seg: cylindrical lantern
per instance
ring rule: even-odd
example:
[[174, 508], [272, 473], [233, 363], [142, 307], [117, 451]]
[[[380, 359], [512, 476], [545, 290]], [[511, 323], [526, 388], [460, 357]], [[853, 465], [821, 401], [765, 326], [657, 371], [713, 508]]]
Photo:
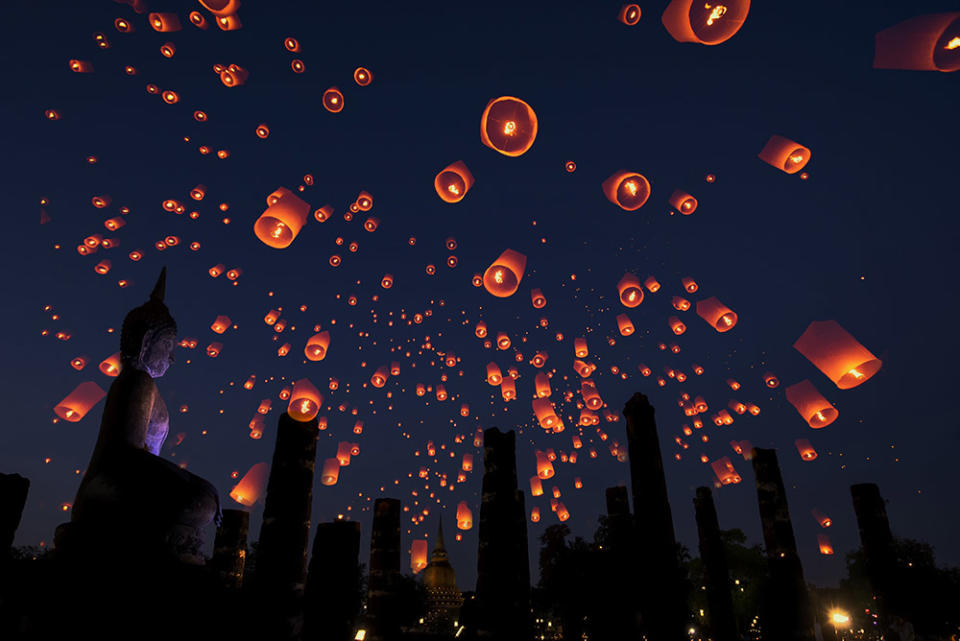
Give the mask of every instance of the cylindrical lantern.
[[733, 36], [742, 26], [749, 12], [751, 0], [727, 0], [722, 4], [697, 0], [673, 0], [662, 15], [662, 22], [672, 37], [679, 42], [693, 42], [705, 45], [716, 45], [724, 42]]
[[463, 455], [461, 469], [464, 471], [468, 472], [473, 470], [473, 455], [469, 453], [466, 453]]
[[697, 302], [697, 314], [718, 331], [722, 333], [730, 330], [737, 324], [737, 314], [727, 307], [715, 297], [711, 297]]
[[636, 307], [642, 303], [644, 294], [638, 277], [631, 273], [626, 273], [620, 280], [617, 285], [620, 300], [623, 305], [629, 308]]
[[475, 335], [479, 338], [485, 338], [487, 335], [487, 324], [483, 321], [478, 321], [475, 327]]
[[314, 335], [308, 340], [304, 350], [306, 358], [311, 361], [320, 361], [324, 359], [328, 350], [330, 341], [330, 335], [328, 331], [323, 331]]
[[371, 377], [370, 381], [373, 386], [377, 388], [383, 388], [389, 376], [389, 368], [386, 366], [380, 366]]
[[568, 520], [570, 516], [570, 514], [568, 510], [562, 502], [559, 502], [556, 507], [556, 512], [558, 519], [562, 522]]
[[629, 26], [633, 26], [637, 24], [641, 17], [641, 8], [636, 4], [630, 3], [622, 6], [618, 15], [618, 20], [624, 24]]
[[547, 398], [537, 398], [532, 401], [532, 408], [540, 425], [545, 429], [552, 429], [559, 424], [559, 419], [556, 415], [553, 406]]
[[106, 393], [95, 382], [85, 382], [80, 384], [65, 398], [55, 406], [54, 411], [59, 418], [71, 422], [78, 422], [101, 400], [105, 397]]
[[422, 570], [427, 567], [427, 541], [423, 539], [417, 539], [412, 542], [411, 549], [411, 569], [414, 575]]
[[339, 461], [335, 458], [327, 458], [324, 462], [321, 474], [321, 483], [327, 486], [331, 486], [336, 484], [338, 480], [340, 466]]
[[533, 307], [539, 309], [545, 307], [546, 303], [546, 299], [542, 292], [539, 288], [535, 288], [531, 290], [531, 299]]
[[231, 325], [231, 321], [229, 317], [225, 315], [218, 315], [211, 326], [211, 330], [219, 334], [223, 334]]
[[531, 496], [536, 497], [543, 495], [542, 483], [539, 476], [532, 476], [529, 481], [530, 485], [531, 492]]
[[622, 336], [629, 336], [635, 332], [635, 328], [629, 317], [625, 314], [619, 314], [616, 318], [618, 329]]
[[350, 442], [342, 441], [338, 444], [338, 448], [336, 454], [336, 459], [340, 467], [345, 467], [350, 465], [352, 454], [352, 446]]
[[642, 174], [622, 170], [615, 173], [602, 183], [602, 191], [609, 201], [627, 211], [634, 211], [643, 206], [649, 197], [651, 189], [649, 182]]
[[912, 18], [877, 33], [875, 37], [875, 54], [873, 67], [879, 69], [935, 70], [949, 72], [960, 69], [960, 11], [923, 15]]
[[500, 385], [503, 400], [508, 402], [515, 399], [517, 394], [515, 381], [511, 376], [503, 379]]
[[116, 352], [107, 358], [99, 364], [100, 371], [106, 375], [112, 377], [118, 376], [122, 368], [121, 352]]
[[312, 420], [317, 414], [323, 401], [323, 396], [317, 389], [308, 379], [304, 378], [295, 382], [289, 401], [287, 412], [294, 420], [302, 422], [307, 422]]
[[789, 174], [793, 174], [800, 171], [808, 162], [811, 155], [811, 150], [787, 138], [777, 135], [773, 135], [758, 155], [763, 161]]
[[832, 525], [832, 521], [829, 516], [828, 516], [815, 507], [810, 511], [818, 523], [822, 528], [827, 528]]
[[679, 335], [683, 334], [686, 330], [686, 326], [680, 319], [675, 316], [668, 317], [668, 324], [675, 335]]
[[763, 376], [763, 380], [765, 385], [769, 388], [775, 388], [779, 386], [779, 379], [774, 374], [770, 372], [766, 372]]
[[834, 555], [834, 550], [828, 536], [824, 534], [818, 534], [817, 537], [819, 550], [822, 555]]
[[535, 523], [540, 521], [540, 512], [539, 507], [533, 507], [531, 510], [531, 516], [530, 514], [531, 522]]
[[254, 225], [255, 234], [262, 242], [271, 247], [281, 249], [288, 247], [293, 241], [307, 220], [311, 206], [287, 189], [280, 187], [267, 199], [268, 207], [261, 215]]
[[824, 427], [835, 421], [838, 416], [838, 412], [817, 390], [809, 380], [804, 380], [785, 389], [787, 399], [807, 422], [810, 427], [817, 429]]
[[586, 406], [592, 410], [596, 410], [602, 407], [603, 402], [595, 386], [591, 380], [583, 380], [581, 384], [581, 395]]
[[813, 321], [806, 330], [797, 340], [793, 346], [836, 384], [839, 389], [847, 389], [858, 386], [874, 375], [881, 367], [882, 361], [878, 359], [835, 321]]
[[807, 439], [802, 438], [796, 439], [795, 444], [801, 457], [805, 461], [811, 461], [816, 459], [818, 455], [814, 448]]
[[508, 297], [516, 292], [524, 274], [526, 263], [526, 256], [508, 248], [486, 270], [483, 277], [484, 288], [492, 295], [503, 298]]
[[550, 397], [551, 393], [549, 378], [544, 372], [538, 372], [535, 377], [535, 394], [540, 398]]
[[263, 493], [266, 488], [268, 479], [269, 465], [264, 462], [253, 465], [238, 483], [234, 487], [229, 494], [232, 499], [238, 503], [247, 507], [254, 505]]
[[462, 161], [458, 161], [449, 165], [436, 175], [434, 182], [435, 190], [442, 200], [448, 203], [456, 203], [461, 201], [474, 183], [474, 177]]
[[481, 117], [481, 140], [483, 144], [507, 156], [520, 156], [531, 148], [536, 138], [538, 127], [537, 117], [531, 106], [521, 99], [510, 96], [502, 96], [489, 101]]
[[472, 528], [473, 522], [473, 515], [469, 506], [465, 500], [458, 502], [456, 517], [457, 515], [457, 527], [461, 530], [468, 530]]
[[711, 466], [718, 479], [722, 485], [736, 484], [740, 482], [741, 478], [736, 471], [728, 457], [722, 457], [722, 458], [712, 462]]
[[546, 453], [538, 450], [536, 453], [537, 465], [537, 476], [541, 479], [545, 480], [554, 476], [554, 470], [551, 462]]
[[682, 190], [675, 190], [671, 196], [669, 201], [670, 205], [679, 211], [682, 215], [690, 215], [695, 211], [698, 205], [697, 199]]

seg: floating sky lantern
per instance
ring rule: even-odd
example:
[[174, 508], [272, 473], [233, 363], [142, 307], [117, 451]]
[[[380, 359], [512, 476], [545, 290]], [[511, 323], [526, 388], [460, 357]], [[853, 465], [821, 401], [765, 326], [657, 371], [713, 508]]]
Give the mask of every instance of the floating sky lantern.
[[373, 386], [377, 388], [383, 388], [389, 376], [389, 368], [386, 366], [380, 366], [371, 377], [370, 381]]
[[234, 487], [229, 494], [232, 499], [238, 503], [247, 507], [254, 505], [266, 489], [268, 478], [269, 467], [267, 463], [263, 462], [253, 465], [243, 477]]
[[807, 439], [801, 438], [795, 440], [795, 445], [803, 461], [810, 461], [815, 460], [818, 456], [816, 451]]
[[537, 475], [539, 479], [544, 480], [548, 479], [554, 476], [554, 469], [550, 460], [546, 453], [538, 450], [536, 453], [537, 467]]
[[624, 4], [621, 8], [618, 15], [618, 20], [622, 23], [628, 26], [633, 26], [637, 24], [641, 17], [641, 8], [636, 4], [631, 3], [629, 4]]
[[697, 199], [682, 190], [675, 190], [671, 196], [669, 202], [671, 206], [684, 215], [690, 215], [697, 209], [698, 203]]
[[516, 292], [523, 277], [526, 265], [526, 256], [511, 249], [507, 249], [488, 267], [483, 276], [484, 288], [491, 294], [497, 297], [504, 298], [511, 296]]
[[551, 390], [549, 378], [544, 372], [538, 372], [535, 377], [534, 384], [535, 382], [535, 392], [538, 398], [545, 398], [551, 396]]
[[457, 527], [461, 530], [468, 530], [472, 528], [473, 522], [473, 514], [467, 502], [465, 500], [458, 502], [456, 515], [457, 519]]
[[602, 183], [602, 191], [609, 201], [627, 211], [634, 211], [643, 206], [649, 197], [651, 188], [648, 180], [642, 174], [622, 170], [615, 173]]
[[530, 516], [531, 522], [535, 523], [540, 521], [540, 511], [539, 507], [532, 507]]
[[538, 309], [542, 309], [546, 304], [546, 299], [542, 292], [539, 288], [533, 288], [531, 291], [531, 301], [534, 308]]
[[683, 334], [686, 330], [686, 326], [680, 319], [675, 316], [668, 317], [668, 324], [672, 331], [675, 335], [679, 335]]
[[617, 288], [621, 302], [625, 307], [632, 308], [636, 307], [642, 303], [644, 296], [643, 290], [638, 277], [631, 273], [626, 273], [617, 284]]
[[334, 86], [325, 90], [322, 96], [322, 103], [325, 109], [332, 113], [339, 113], [344, 108], [344, 99], [343, 95], [338, 88]]
[[54, 412], [59, 418], [71, 422], [78, 422], [107, 394], [95, 382], [85, 382], [80, 384], [65, 398], [55, 406]]
[[176, 13], [167, 13], [153, 12], [148, 15], [148, 22], [155, 31], [160, 32], [173, 32], [181, 30], [182, 26]]
[[323, 396], [317, 389], [307, 378], [296, 381], [293, 387], [290, 398], [287, 413], [295, 420], [301, 422], [307, 422], [312, 420], [316, 416], [323, 401]]
[[188, 16], [188, 18], [191, 24], [200, 29], [205, 30], [209, 27], [209, 24], [204, 16], [200, 12], [196, 11], [191, 11]]
[[288, 189], [280, 187], [267, 198], [268, 208], [263, 212], [254, 225], [255, 234], [263, 243], [273, 248], [282, 249], [287, 247], [292, 243], [307, 220], [311, 206]]
[[76, 73], [92, 73], [94, 70], [92, 63], [83, 60], [71, 59], [68, 63], [70, 70]]
[[335, 458], [328, 458], [324, 460], [321, 473], [321, 484], [327, 486], [331, 486], [336, 484], [338, 480], [340, 466], [339, 461]]
[[828, 516], [816, 508], [812, 508], [811, 512], [813, 516], [819, 525], [823, 528], [827, 528], [832, 525], [832, 521], [829, 516]]
[[860, 385], [879, 371], [883, 362], [878, 359], [835, 321], [813, 321], [793, 346], [836, 384], [839, 389], [849, 389]]
[[231, 325], [231, 321], [229, 317], [225, 315], [218, 315], [215, 320], [211, 325], [211, 330], [219, 334], [223, 334]]
[[411, 545], [411, 569], [414, 575], [418, 573], [422, 570], [427, 567], [427, 560], [428, 548], [427, 541], [423, 539], [415, 539]]
[[747, 17], [751, 4], [750, 0], [725, 0], [721, 3], [698, 0], [672, 0], [662, 15], [662, 22], [672, 37], [679, 42], [693, 42], [705, 45], [715, 45], [723, 43], [733, 36], [742, 26]]
[[811, 150], [787, 138], [777, 135], [773, 135], [758, 155], [763, 161], [789, 174], [797, 173], [809, 162], [811, 155]]
[[785, 389], [787, 399], [807, 422], [809, 426], [815, 429], [823, 428], [835, 421], [838, 416], [838, 412], [817, 390], [809, 380], [804, 380]]
[[447, 203], [456, 203], [461, 201], [474, 183], [474, 177], [462, 161], [456, 161], [446, 167], [436, 175], [434, 182], [435, 189], [440, 198]]
[[510, 96], [502, 96], [489, 101], [481, 117], [481, 140], [483, 144], [507, 156], [520, 156], [531, 148], [537, 135], [538, 123], [535, 112], [524, 100]]
[[875, 52], [873, 67], [879, 69], [935, 70], [943, 72], [950, 72], [960, 70], [960, 11], [923, 15], [912, 18], [877, 33], [875, 37]]
[[322, 331], [312, 336], [307, 342], [305, 349], [305, 355], [308, 360], [316, 362], [324, 359], [330, 344], [330, 335], [328, 331]]
[[368, 69], [362, 66], [356, 68], [353, 74], [354, 81], [360, 86], [368, 86], [372, 82], [373, 76], [372, 72]]
[[832, 544], [828, 536], [824, 534], [818, 534], [817, 537], [820, 554], [825, 555], [834, 555], [834, 550]]
[[121, 352], [117, 352], [104, 359], [99, 365], [100, 371], [104, 374], [111, 377], [117, 377], [122, 369]]
[[737, 324], [737, 314], [728, 308], [715, 297], [711, 297], [697, 302], [697, 314], [718, 331], [722, 333], [730, 330]]
[[711, 467], [722, 485], [736, 484], [741, 482], [741, 477], [736, 471], [729, 458], [725, 456], [711, 463]]
[[635, 328], [629, 317], [624, 313], [617, 315], [616, 319], [619, 332], [623, 336], [627, 336], [631, 335], [635, 332]]

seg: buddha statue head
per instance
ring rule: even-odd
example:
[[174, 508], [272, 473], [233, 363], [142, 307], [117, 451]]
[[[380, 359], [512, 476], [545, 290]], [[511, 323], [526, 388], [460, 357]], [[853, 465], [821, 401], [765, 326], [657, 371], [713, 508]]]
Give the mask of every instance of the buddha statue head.
[[163, 301], [165, 294], [166, 267], [164, 267], [147, 302], [129, 312], [124, 320], [121, 333], [121, 355], [124, 366], [142, 371], [154, 378], [162, 377], [174, 360], [173, 355], [177, 326]]

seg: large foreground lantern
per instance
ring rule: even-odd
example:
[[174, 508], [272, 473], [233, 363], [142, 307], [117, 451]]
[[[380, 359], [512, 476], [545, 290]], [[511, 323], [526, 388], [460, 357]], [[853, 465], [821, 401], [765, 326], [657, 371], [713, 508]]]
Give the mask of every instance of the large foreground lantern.
[[462, 161], [458, 161], [449, 165], [436, 175], [434, 182], [435, 189], [440, 198], [447, 203], [456, 203], [461, 201], [474, 183], [474, 177]]
[[539, 479], [545, 480], [554, 476], [554, 469], [548, 455], [544, 452], [538, 450], [536, 453], [537, 465], [537, 475]]
[[872, 67], [882, 69], [935, 70], [943, 72], [950, 72], [960, 70], [960, 11], [917, 16], [877, 33], [875, 37], [875, 55]]
[[57, 416], [64, 420], [71, 422], [79, 422], [106, 394], [100, 386], [93, 382], [85, 382], [80, 384], [65, 398], [55, 406], [54, 411]]
[[734, 35], [742, 26], [749, 12], [751, 0], [728, 0], [708, 2], [701, 0], [673, 0], [662, 15], [662, 22], [672, 37], [679, 42], [693, 42], [706, 45], [715, 45], [723, 43]]
[[483, 112], [481, 120], [481, 140], [483, 144], [507, 156], [519, 156], [529, 150], [535, 140], [538, 129], [537, 117], [531, 106], [521, 99], [510, 96], [501, 96], [490, 101]]
[[269, 467], [267, 463], [262, 462], [253, 465], [238, 483], [234, 487], [230, 492], [229, 495], [233, 500], [242, 505], [249, 507], [255, 504], [266, 488], [268, 477]]
[[615, 173], [602, 183], [602, 191], [609, 201], [627, 211], [635, 211], [644, 205], [649, 197], [651, 189], [649, 181], [639, 173], [621, 170]]
[[338, 479], [340, 466], [339, 462], [337, 458], [329, 458], [324, 461], [321, 474], [321, 483], [326, 486], [331, 486], [336, 484]]
[[838, 411], [823, 397], [809, 380], [804, 380], [785, 389], [787, 399], [807, 422], [810, 427], [816, 429], [825, 427], [838, 418]]
[[779, 135], [773, 135], [758, 155], [760, 159], [774, 167], [790, 174], [798, 173], [809, 161], [811, 156], [811, 150], [794, 141]]
[[268, 246], [279, 249], [287, 248], [293, 241], [307, 220], [310, 212], [310, 205], [282, 186], [272, 193], [267, 199], [268, 207], [256, 222], [254, 226], [254, 230], [257, 237]]
[[486, 290], [493, 295], [502, 298], [508, 297], [516, 292], [523, 277], [526, 265], [526, 256], [508, 248], [488, 267], [483, 276], [483, 283]]
[[472, 528], [473, 522], [473, 516], [472, 511], [465, 500], [458, 503], [456, 517], [457, 515], [457, 527], [461, 530], [468, 530]]
[[736, 325], [738, 316], [715, 297], [711, 297], [697, 302], [697, 314], [718, 331], [722, 333], [730, 330]]
[[860, 385], [879, 371], [883, 362], [878, 359], [835, 321], [813, 321], [793, 346], [836, 384], [839, 389], [849, 389]]
[[323, 396], [317, 389], [308, 379], [304, 378], [295, 382], [290, 398], [287, 413], [295, 420], [301, 422], [307, 422], [315, 418], [323, 401]]

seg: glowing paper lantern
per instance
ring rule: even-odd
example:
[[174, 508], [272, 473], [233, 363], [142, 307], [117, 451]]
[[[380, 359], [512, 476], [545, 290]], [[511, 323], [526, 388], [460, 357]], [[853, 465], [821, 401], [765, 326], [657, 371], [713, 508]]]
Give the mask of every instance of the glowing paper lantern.
[[106, 375], [112, 377], [118, 376], [122, 368], [121, 352], [117, 352], [102, 361], [99, 365], [100, 371]]
[[625, 314], [619, 314], [616, 318], [618, 329], [621, 335], [628, 336], [635, 332], [635, 328], [629, 317]]
[[254, 225], [255, 234], [263, 243], [273, 248], [282, 249], [287, 247], [292, 243], [307, 220], [311, 206], [286, 188], [280, 187], [267, 198], [268, 208], [263, 212]]
[[287, 412], [294, 420], [301, 422], [307, 422], [315, 418], [323, 401], [323, 396], [317, 389], [308, 379], [304, 378], [295, 382], [289, 401]]
[[541, 290], [538, 288], [533, 288], [531, 291], [531, 298], [532, 304], [534, 308], [539, 309], [545, 307], [547, 301]]
[[817, 537], [819, 550], [822, 555], [834, 555], [834, 550], [828, 536], [824, 534], [818, 534]]
[[486, 290], [494, 296], [504, 298], [513, 295], [517, 290], [524, 274], [526, 263], [526, 256], [508, 248], [488, 267], [483, 276], [483, 283]]
[[758, 155], [763, 161], [789, 174], [798, 173], [808, 162], [811, 155], [811, 150], [787, 138], [777, 135], [773, 135]]
[[537, 398], [532, 401], [532, 408], [537, 419], [541, 427], [545, 429], [552, 429], [558, 425], [560, 421], [555, 412], [552, 404], [547, 398]]
[[380, 366], [371, 377], [370, 381], [373, 386], [377, 388], [381, 388], [385, 386], [386, 381], [389, 376], [389, 368], [386, 366]]
[[[220, 78], [222, 83], [228, 87], [234, 87], [243, 85], [249, 76], [249, 72], [245, 69], [234, 64], [231, 64], [220, 72]], [[266, 125], [262, 124], [257, 127], [257, 135], [261, 138], [266, 138], [269, 134], [269, 130]]]
[[602, 191], [609, 201], [627, 211], [634, 211], [643, 206], [649, 197], [651, 189], [649, 182], [642, 174], [622, 170], [615, 173], [602, 183]]
[[838, 416], [838, 412], [817, 390], [809, 380], [804, 380], [785, 389], [787, 399], [807, 422], [810, 427], [817, 429], [825, 427], [835, 421]]
[[546, 453], [538, 450], [536, 453], [537, 465], [537, 475], [539, 479], [545, 480], [554, 476], [554, 469], [551, 462]]
[[508, 402], [515, 399], [517, 395], [515, 380], [511, 377], [506, 377], [500, 384], [502, 398], [506, 402]]
[[816, 451], [807, 439], [801, 438], [795, 440], [795, 445], [801, 457], [804, 461], [811, 461], [816, 459], [818, 455]]
[[152, 28], [158, 32], [173, 32], [178, 31], [182, 28], [178, 16], [174, 13], [155, 13], [148, 14], [148, 21]]
[[474, 177], [462, 161], [458, 161], [449, 165], [436, 175], [434, 182], [436, 192], [443, 201], [449, 203], [456, 203], [461, 201], [474, 183]]
[[675, 335], [679, 335], [683, 334], [686, 330], [686, 326], [680, 319], [675, 316], [668, 317], [668, 324]]
[[473, 470], [473, 455], [469, 453], [466, 453], [463, 455], [461, 469], [464, 471], [468, 472]]
[[268, 478], [269, 467], [267, 463], [263, 462], [253, 465], [243, 477], [234, 487], [229, 494], [232, 499], [238, 503], [247, 507], [254, 505], [266, 489]]
[[530, 517], [531, 521], [535, 523], [540, 521], [540, 512], [539, 507], [534, 507], [531, 509], [531, 513]]
[[570, 516], [570, 514], [568, 510], [562, 502], [559, 502], [556, 506], [556, 512], [558, 519], [562, 522], [568, 520]]
[[697, 314], [713, 327], [719, 332], [726, 332], [733, 328], [737, 322], [737, 314], [724, 305], [715, 297], [711, 297], [697, 302]]
[[422, 570], [427, 567], [427, 541], [423, 539], [417, 539], [412, 542], [411, 549], [411, 569], [414, 575]]
[[224, 315], [218, 315], [211, 326], [211, 330], [219, 334], [223, 334], [231, 325], [231, 321], [229, 317]]
[[535, 377], [535, 392], [539, 398], [544, 398], [549, 397], [551, 393], [551, 389], [548, 376], [542, 372], [538, 372]]
[[723, 457], [711, 463], [711, 467], [722, 485], [735, 484], [741, 482], [741, 478], [736, 471], [728, 457]]
[[636, 307], [642, 303], [644, 294], [638, 277], [631, 273], [626, 273], [620, 280], [617, 285], [620, 301], [625, 307], [632, 308]]
[[692, 42], [708, 45], [716, 45], [724, 42], [733, 36], [742, 26], [749, 12], [751, 0], [724, 0], [723, 4], [698, 0], [673, 0], [662, 15], [662, 22], [672, 37], [679, 42]]
[[338, 479], [340, 466], [338, 460], [335, 458], [327, 458], [324, 462], [321, 473], [321, 483], [326, 486], [331, 486], [336, 484]]
[[338, 88], [334, 86], [327, 89], [323, 94], [322, 99], [322, 103], [325, 109], [332, 113], [338, 113], [343, 110], [344, 103], [344, 99], [343, 95]]
[[457, 508], [457, 527], [461, 530], [468, 530], [472, 528], [473, 522], [473, 517], [471, 509], [465, 500], [459, 502]]
[[535, 476], [530, 477], [529, 481], [531, 492], [531, 496], [536, 497], [543, 495], [542, 483], [541, 482], [540, 477], [535, 475]]
[[669, 201], [670, 205], [679, 211], [682, 215], [690, 215], [697, 209], [698, 203], [697, 199], [682, 190], [675, 190], [671, 196]]
[[372, 82], [373, 76], [372, 72], [368, 69], [364, 67], [357, 67], [354, 72], [353, 77], [357, 85], [362, 86], [368, 86]]
[[960, 11], [917, 16], [877, 33], [875, 37], [875, 54], [873, 68], [884, 69], [935, 70], [943, 72], [951, 72], [960, 69]]
[[328, 350], [330, 341], [330, 335], [328, 331], [323, 331], [314, 335], [308, 340], [304, 350], [306, 358], [311, 361], [320, 361], [324, 359]]
[[628, 26], [633, 26], [637, 24], [641, 17], [641, 8], [636, 4], [624, 4], [621, 8], [618, 17], [619, 21]]
[[878, 359], [835, 321], [813, 321], [793, 346], [836, 384], [839, 389], [848, 389], [858, 386], [874, 375], [881, 367], [882, 361]]
[[80, 384], [65, 398], [55, 406], [54, 412], [59, 418], [71, 422], [78, 422], [101, 400], [105, 397], [106, 393], [95, 382], [85, 382]]
[[510, 96], [504, 96], [491, 100], [487, 105], [481, 117], [481, 140], [483, 144], [507, 156], [519, 156], [530, 149], [537, 135], [538, 125], [536, 114], [529, 105], [521, 99]]
[[769, 388], [775, 388], [779, 386], [779, 380], [774, 374], [770, 372], [766, 372], [763, 376], [763, 381], [765, 385]]
[[583, 380], [581, 383], [581, 395], [586, 406], [592, 410], [596, 410], [602, 407], [603, 402], [592, 380]]
[[829, 528], [832, 524], [832, 520], [825, 514], [816, 508], [814, 508], [810, 511], [818, 523], [822, 528]]

